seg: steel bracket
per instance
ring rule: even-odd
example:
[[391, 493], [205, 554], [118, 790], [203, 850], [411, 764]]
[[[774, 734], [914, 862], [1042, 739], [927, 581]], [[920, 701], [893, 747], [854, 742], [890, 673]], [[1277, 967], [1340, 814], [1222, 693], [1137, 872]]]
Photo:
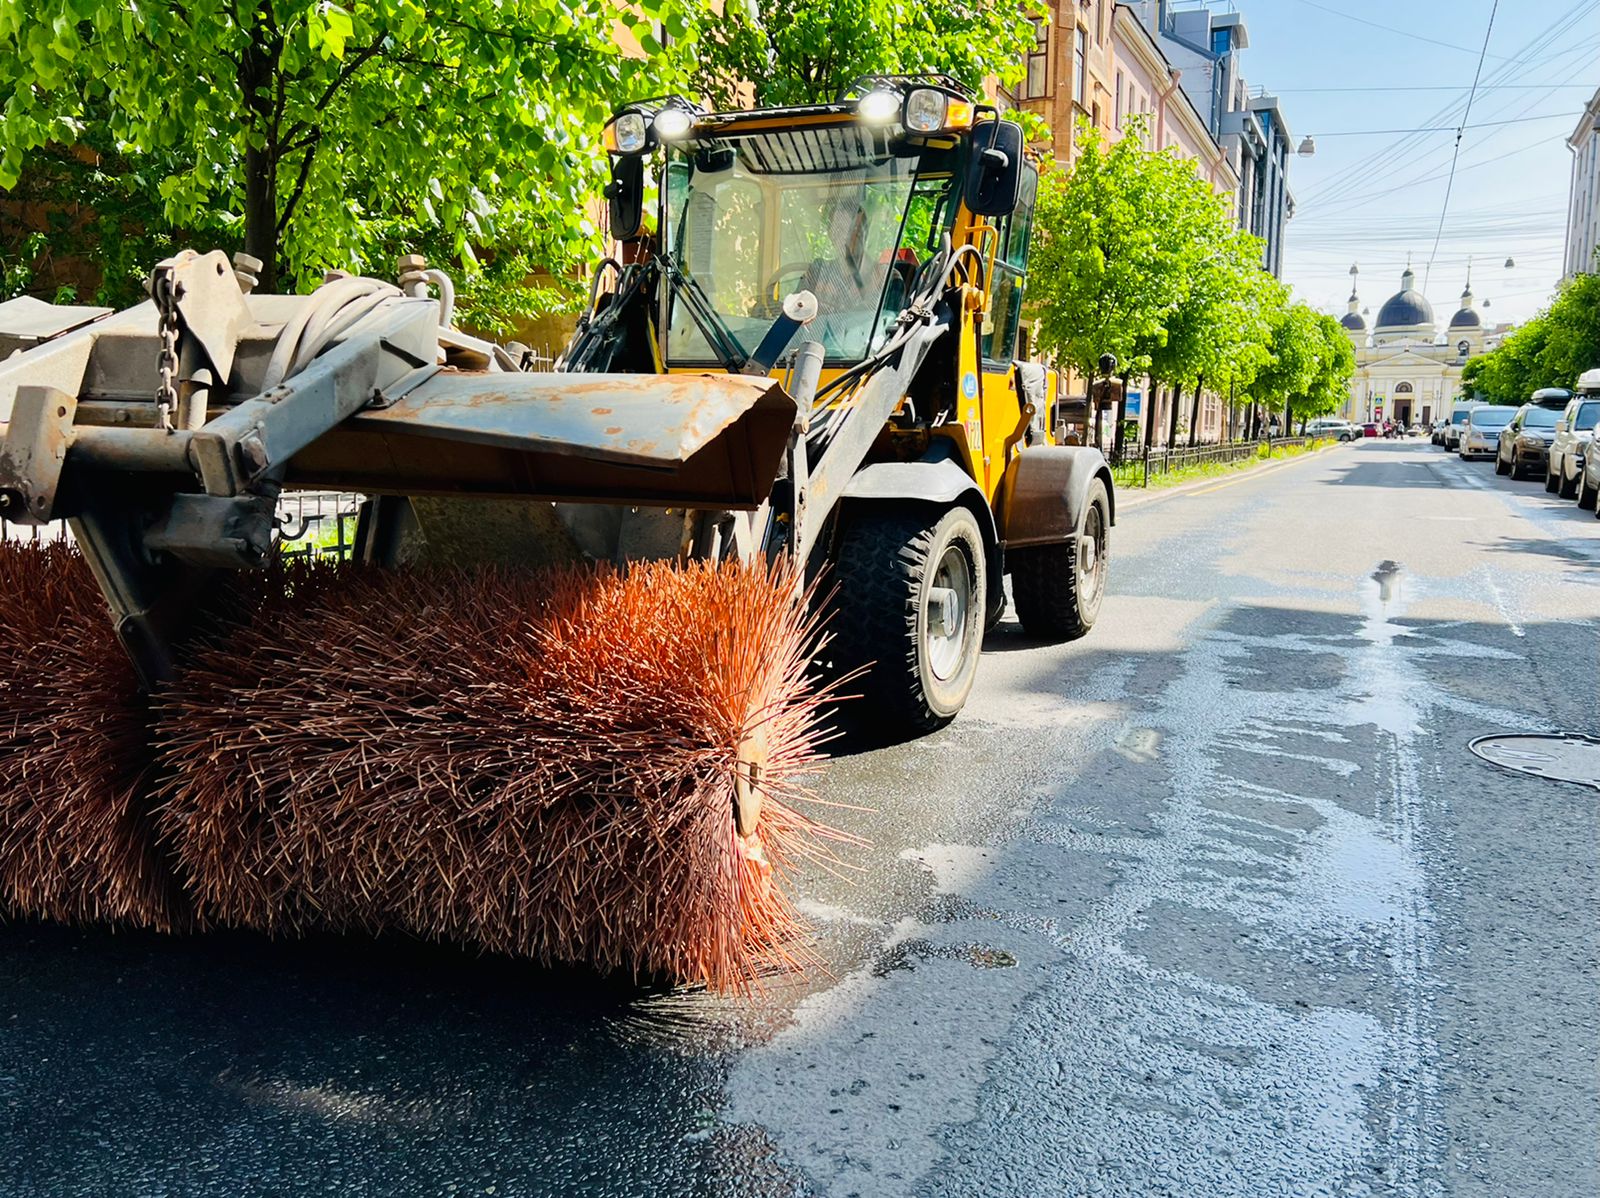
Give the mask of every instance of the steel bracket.
[[0, 442], [0, 516], [25, 524], [42, 524], [51, 520], [55, 498], [72, 433], [78, 398], [51, 386], [19, 385], [9, 423]]

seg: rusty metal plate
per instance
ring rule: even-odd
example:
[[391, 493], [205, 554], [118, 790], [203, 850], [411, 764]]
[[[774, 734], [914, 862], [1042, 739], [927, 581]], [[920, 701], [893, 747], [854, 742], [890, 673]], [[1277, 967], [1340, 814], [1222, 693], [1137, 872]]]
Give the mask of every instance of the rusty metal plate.
[[1574, 733], [1547, 734], [1498, 734], [1480, 737], [1470, 742], [1469, 749], [1481, 759], [1506, 769], [1542, 778], [1600, 788], [1600, 738]]
[[104, 307], [56, 305], [28, 296], [22, 296], [0, 303], [0, 360], [18, 349], [25, 349], [56, 337], [109, 315], [114, 309]]
[[366, 411], [354, 419], [356, 426], [393, 433], [413, 433], [528, 452], [554, 453], [625, 464], [667, 466], [685, 462], [750, 412], [772, 413], [781, 408], [792, 418], [795, 406], [776, 382], [766, 378], [712, 374], [677, 375], [544, 373], [465, 373], [446, 370], [433, 375], [383, 409]]

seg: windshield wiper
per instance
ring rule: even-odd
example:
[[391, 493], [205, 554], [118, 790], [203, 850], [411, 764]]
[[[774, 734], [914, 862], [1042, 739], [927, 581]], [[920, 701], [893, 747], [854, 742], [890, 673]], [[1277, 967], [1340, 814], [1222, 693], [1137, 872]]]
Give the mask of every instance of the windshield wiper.
[[661, 252], [658, 256], [666, 271], [669, 281], [679, 292], [692, 319], [712, 350], [730, 373], [738, 373], [748, 359], [748, 354], [717, 311], [699, 281], [682, 268], [671, 254]]

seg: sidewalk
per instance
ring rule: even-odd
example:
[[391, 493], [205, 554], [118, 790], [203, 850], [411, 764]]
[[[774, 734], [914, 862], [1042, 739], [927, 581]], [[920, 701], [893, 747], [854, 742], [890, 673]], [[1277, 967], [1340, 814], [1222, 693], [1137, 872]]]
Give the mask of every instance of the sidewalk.
[[1206, 490], [1217, 489], [1250, 479], [1257, 478], [1316, 458], [1327, 452], [1360, 442], [1336, 442], [1283, 460], [1245, 463], [1226, 475], [1213, 475], [1170, 487], [1156, 488], [1118, 488], [1116, 496], [1116, 509], [1119, 514], [1130, 509], [1150, 505], [1175, 496]]

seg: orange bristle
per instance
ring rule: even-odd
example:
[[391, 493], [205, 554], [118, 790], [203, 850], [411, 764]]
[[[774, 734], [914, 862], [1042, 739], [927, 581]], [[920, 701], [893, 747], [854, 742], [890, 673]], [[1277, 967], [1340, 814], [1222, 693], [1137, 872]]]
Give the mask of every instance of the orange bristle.
[[[803, 774], [816, 763], [818, 696], [805, 678], [814, 635], [787, 568], [656, 564], [610, 569], [396, 573], [347, 567], [332, 588], [256, 603], [251, 623], [217, 634], [155, 705], [157, 753], [164, 772], [160, 825], [201, 912], [216, 922], [283, 933], [318, 927], [401, 931], [535, 958], [739, 991], [798, 953], [798, 917], [776, 883], [795, 856], [825, 857], [829, 831], [800, 813]], [[740, 745], [764, 741], [763, 804], [755, 833], [741, 838], [733, 816]]]
[[167, 929], [184, 922], [183, 907], [156, 849], [145, 791], [148, 783], [147, 708], [131, 666], [116, 637], [98, 587], [83, 557], [69, 544], [25, 542], [0, 538], [0, 911], [67, 922], [108, 922]]

